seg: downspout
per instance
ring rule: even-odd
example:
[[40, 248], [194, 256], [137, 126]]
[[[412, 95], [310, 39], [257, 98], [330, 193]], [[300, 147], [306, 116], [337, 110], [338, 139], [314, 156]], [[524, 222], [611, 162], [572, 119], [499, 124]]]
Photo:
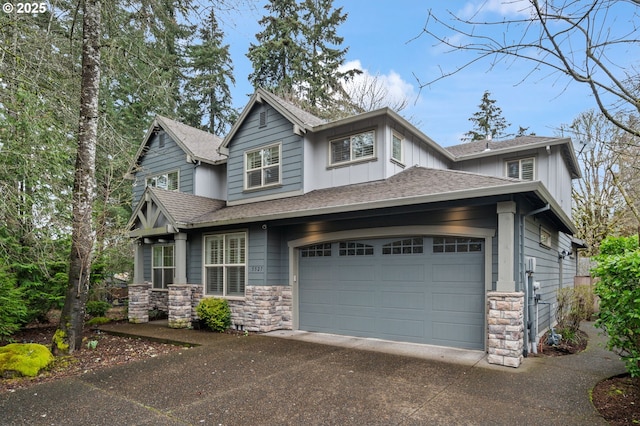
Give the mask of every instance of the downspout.
[[529, 320], [530, 316], [528, 310], [529, 302], [528, 298], [529, 292], [527, 277], [528, 275], [526, 270], [527, 268], [524, 251], [525, 229], [525, 216], [521, 214], [519, 215], [520, 241], [520, 262], [521, 268], [520, 272], [522, 287], [525, 294], [525, 300], [527, 300], [527, 309], [523, 309], [524, 313], [524, 322], [527, 327], [527, 329], [524, 334], [523, 356], [528, 357], [529, 341], [529, 334], [530, 324]]

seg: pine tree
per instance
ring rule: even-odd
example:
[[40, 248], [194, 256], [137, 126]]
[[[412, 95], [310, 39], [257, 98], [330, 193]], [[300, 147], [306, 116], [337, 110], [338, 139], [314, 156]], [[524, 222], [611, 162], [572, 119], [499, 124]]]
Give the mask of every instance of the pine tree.
[[344, 38], [337, 35], [337, 27], [347, 19], [347, 14], [342, 12], [342, 8], [333, 9], [333, 0], [304, 0], [301, 5], [302, 21], [301, 31], [304, 49], [308, 56], [302, 63], [302, 73], [304, 98], [314, 110], [328, 110], [349, 98], [342, 85], [343, 80], [354, 75], [358, 71], [352, 70], [341, 73], [340, 68], [344, 61], [348, 48], [341, 48]]
[[301, 62], [304, 56], [304, 52], [299, 38], [300, 32], [299, 7], [296, 0], [271, 0], [265, 7], [270, 13], [258, 22], [265, 29], [256, 35], [258, 44], [251, 43], [247, 56], [251, 60], [254, 71], [249, 76], [249, 80], [255, 88], [260, 87], [281, 93], [291, 93], [299, 84], [301, 76]]
[[229, 83], [236, 84], [228, 44], [223, 44], [224, 33], [220, 30], [213, 8], [210, 13], [199, 33], [202, 44], [187, 46], [186, 51], [188, 62], [187, 68], [191, 76], [184, 88], [184, 103], [180, 106], [179, 114], [186, 124], [220, 135], [233, 123], [237, 115], [232, 106], [232, 98]]
[[487, 140], [496, 139], [506, 136], [504, 130], [510, 125], [502, 115], [502, 109], [495, 105], [496, 101], [490, 97], [490, 92], [485, 90], [478, 111], [468, 120], [475, 124], [473, 129], [466, 133], [463, 141]]

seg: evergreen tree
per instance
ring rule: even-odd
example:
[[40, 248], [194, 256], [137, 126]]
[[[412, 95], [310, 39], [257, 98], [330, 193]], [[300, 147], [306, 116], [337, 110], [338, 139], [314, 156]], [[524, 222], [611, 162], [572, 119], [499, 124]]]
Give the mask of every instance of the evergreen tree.
[[186, 51], [188, 59], [188, 69], [191, 76], [184, 88], [184, 101], [180, 108], [180, 115], [186, 124], [220, 135], [234, 122], [237, 114], [233, 108], [229, 83], [235, 84], [235, 79], [233, 73], [233, 67], [229, 51], [229, 44], [223, 44], [224, 34], [220, 29], [212, 8], [200, 31], [201, 44], [187, 46]]
[[298, 88], [301, 78], [301, 62], [304, 57], [304, 51], [300, 40], [301, 24], [299, 18], [299, 7], [296, 0], [270, 0], [265, 7], [270, 13], [258, 22], [265, 29], [256, 35], [258, 44], [251, 43], [247, 56], [251, 60], [254, 70], [249, 76], [249, 80], [255, 88], [261, 87], [280, 93], [290, 93]]
[[334, 0], [304, 0], [301, 5], [302, 19], [301, 33], [304, 45], [304, 50], [308, 56], [301, 63], [303, 84], [301, 89], [304, 93], [303, 97], [314, 110], [328, 110], [349, 98], [342, 85], [343, 80], [354, 75], [358, 71], [352, 70], [343, 73], [339, 69], [344, 62], [348, 48], [341, 48], [344, 38], [337, 35], [337, 27], [347, 19], [347, 14], [342, 12], [342, 8], [332, 9]]
[[506, 136], [504, 132], [509, 125], [503, 116], [501, 108], [495, 105], [496, 101], [490, 97], [490, 91], [485, 91], [479, 106], [479, 110], [468, 120], [475, 124], [473, 129], [466, 133], [463, 141], [487, 140], [496, 139]]

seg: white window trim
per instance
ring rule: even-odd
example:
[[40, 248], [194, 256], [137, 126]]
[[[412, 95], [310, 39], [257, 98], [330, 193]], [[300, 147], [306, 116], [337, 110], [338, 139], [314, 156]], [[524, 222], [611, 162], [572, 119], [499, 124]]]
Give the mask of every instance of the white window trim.
[[509, 166], [508, 168], [509, 163], [516, 162], [517, 160], [519, 167], [519, 175], [518, 179], [523, 180], [522, 177], [522, 162], [524, 161], [531, 160], [533, 163], [532, 169], [533, 173], [532, 181], [536, 181], [536, 158], [534, 157], [524, 157], [526, 158], [512, 159], [505, 160], [505, 176], [509, 178]]
[[[203, 252], [202, 256], [202, 275], [203, 297], [212, 297], [223, 298], [229, 300], [244, 300], [248, 283], [248, 267], [249, 243], [247, 230], [230, 230], [232, 231], [204, 234], [202, 242], [202, 248]], [[226, 263], [226, 259], [223, 258], [223, 264], [211, 264], [207, 263], [207, 237], [220, 236], [234, 235], [232, 234], [244, 234], [245, 248], [244, 246], [245, 254], [244, 263]], [[228, 266], [243, 266], [245, 270], [244, 276], [245, 280], [244, 284], [245, 294], [241, 296], [237, 295], [228, 295], [226, 272]], [[213, 266], [219, 266], [223, 267], [223, 290], [222, 294], [208, 294], [206, 286], [207, 286], [207, 267], [211, 267]], [[223, 243], [223, 253], [226, 258], [226, 237]]]
[[[248, 150], [244, 152], [243, 177], [244, 184], [243, 187], [245, 191], [252, 191], [270, 188], [282, 185], [282, 141], [277, 143], [271, 144]], [[247, 177], [249, 170], [247, 169], [248, 163], [247, 159], [249, 154], [263, 150], [269, 149], [277, 146], [279, 152], [278, 173], [278, 181], [270, 184], [262, 184], [259, 186], [249, 187]], [[272, 164], [266, 167], [263, 165], [259, 168], [255, 169], [251, 169], [251, 171], [259, 170], [264, 171], [265, 168], [275, 167]], [[264, 177], [261, 172], [261, 181]]]
[[[376, 129], [370, 129], [368, 130], [360, 131], [355, 133], [351, 133], [340, 137], [336, 137], [329, 140], [328, 147], [328, 157], [329, 167], [338, 167], [346, 165], [350, 165], [355, 163], [366, 162], [372, 161], [377, 159], [377, 152]], [[353, 145], [351, 141], [351, 138], [360, 135], [368, 133], [373, 133], [373, 148], [371, 156], [362, 157], [355, 159], [353, 157]], [[350, 139], [350, 158], [349, 160], [337, 162], [333, 162], [332, 147], [332, 143], [338, 141], [342, 140], [347, 138]]]
[[[151, 259], [151, 272], [152, 290], [166, 290], [169, 288], [164, 286], [164, 278], [165, 270], [170, 269], [173, 271], [172, 284], [175, 280], [175, 273], [176, 269], [175, 260], [175, 244], [157, 244], [152, 246]], [[164, 266], [164, 247], [173, 247], [173, 266]], [[160, 246], [163, 250], [162, 257], [163, 261], [163, 265], [159, 266], [155, 265], [155, 259], [154, 250]], [[154, 271], [154, 270], [158, 269], [162, 270], [162, 280], [160, 286], [156, 286], [156, 284], [154, 280], [155, 276]]]
[[[405, 143], [404, 142], [405, 138], [396, 132], [392, 132], [391, 138], [390, 149], [390, 157], [391, 161], [397, 163], [402, 166], [404, 166], [404, 147]], [[394, 157], [394, 137], [400, 140], [400, 158]]]
[[[152, 187], [173, 191], [179, 192], [180, 188], [180, 170], [178, 169], [174, 169], [176, 170], [172, 170], [165, 172], [152, 175], [145, 178], [145, 186], [148, 187]], [[153, 179], [157, 179], [158, 177], [165, 176], [167, 177], [167, 183], [169, 180], [169, 175], [173, 173], [176, 173], [176, 178], [177, 180], [176, 185], [176, 189], [171, 189], [161, 188], [157, 186], [158, 185], [154, 186], [149, 185], [149, 180]]]

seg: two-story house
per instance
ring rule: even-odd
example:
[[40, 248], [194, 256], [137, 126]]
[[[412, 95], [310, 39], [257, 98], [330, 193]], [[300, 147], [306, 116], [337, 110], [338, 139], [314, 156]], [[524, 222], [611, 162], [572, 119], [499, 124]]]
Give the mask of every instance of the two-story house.
[[[135, 243], [135, 270], [130, 292], [130, 321], [147, 321], [146, 310], [154, 306], [168, 311], [170, 327], [187, 327], [195, 316], [193, 308], [202, 297], [226, 297], [231, 307], [234, 328], [256, 331], [294, 329], [464, 348], [488, 351], [490, 363], [518, 366], [531, 339], [526, 324], [534, 322], [527, 304], [532, 300], [551, 303], [539, 306], [535, 322], [546, 328], [552, 323], [556, 289], [573, 284], [576, 242], [571, 217], [571, 180], [581, 176], [570, 139], [525, 136], [502, 142], [478, 141], [444, 149], [388, 107], [334, 121], [325, 121], [264, 90], [257, 89], [228, 135], [223, 139], [158, 116], [143, 141], [131, 170], [134, 181], [134, 209], [129, 232]], [[540, 286], [534, 299], [528, 281], [530, 269]]]

